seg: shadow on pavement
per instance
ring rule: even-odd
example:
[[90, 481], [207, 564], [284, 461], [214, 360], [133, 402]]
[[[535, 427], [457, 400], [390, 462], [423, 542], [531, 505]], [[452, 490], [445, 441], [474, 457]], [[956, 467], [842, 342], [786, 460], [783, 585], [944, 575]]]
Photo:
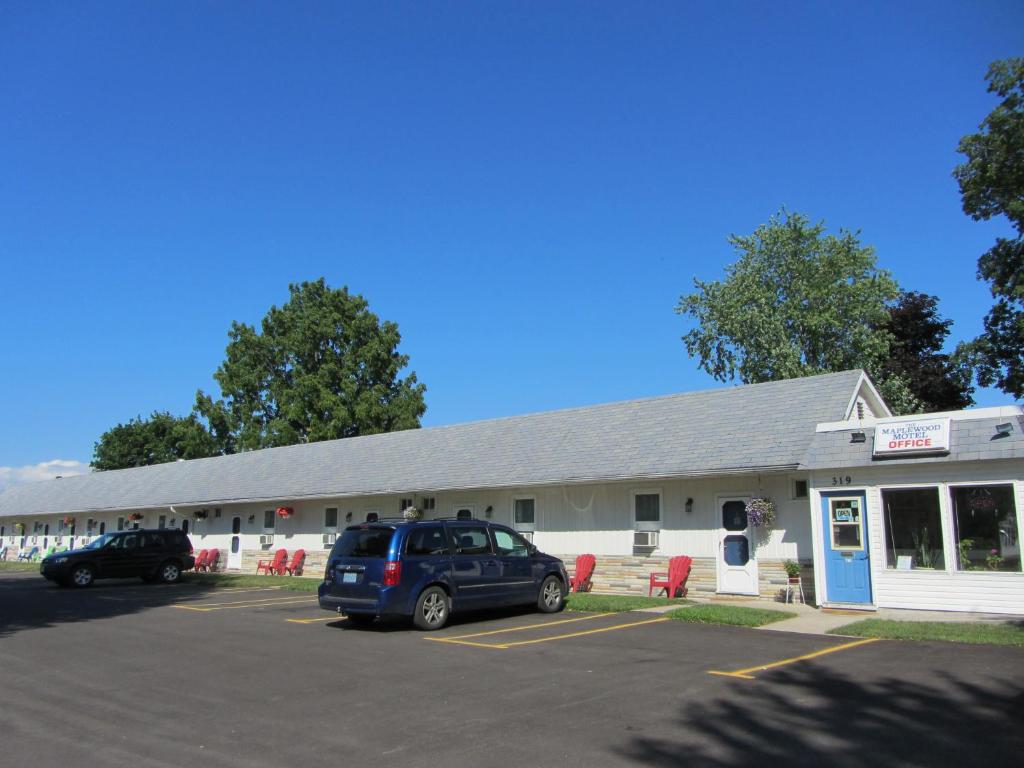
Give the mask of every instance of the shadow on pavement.
[[35, 573], [20, 571], [0, 572], [0, 638], [22, 631], [131, 614], [188, 600], [199, 599], [217, 591], [216, 587], [189, 582], [186, 575], [178, 585], [145, 584], [138, 579], [101, 581], [86, 589], [62, 588]]
[[[1019, 678], [1024, 657], [1018, 649], [1004, 648], [1009, 667], [1001, 674], [996, 669], [975, 682], [961, 670], [943, 671], [924, 683], [891, 677], [877, 678], [869, 684], [817, 665], [776, 672], [755, 681], [730, 681], [701, 688], [702, 694], [682, 706], [677, 716], [678, 737], [670, 740], [636, 737], [616, 750], [626, 760], [648, 766], [863, 766], [958, 766], [971, 765], [1006, 766], [1019, 764], [1024, 744], [1020, 715], [1024, 708], [1024, 689]], [[929, 654], [928, 645], [920, 645], [920, 654]]]

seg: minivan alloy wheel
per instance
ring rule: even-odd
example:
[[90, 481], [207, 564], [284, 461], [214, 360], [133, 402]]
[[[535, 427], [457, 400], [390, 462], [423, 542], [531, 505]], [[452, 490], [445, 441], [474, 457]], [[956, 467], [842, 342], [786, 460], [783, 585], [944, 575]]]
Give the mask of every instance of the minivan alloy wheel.
[[553, 608], [557, 606], [561, 599], [561, 588], [557, 581], [551, 579], [545, 584], [543, 596], [544, 601], [547, 606]]
[[431, 586], [424, 590], [418, 598], [413, 617], [414, 624], [420, 629], [429, 631], [439, 629], [446, 624], [450, 613], [450, 599], [445, 590], [437, 586]]
[[446, 607], [445, 602], [439, 593], [432, 593], [424, 600], [423, 611], [424, 619], [431, 625], [438, 623], [444, 618], [446, 611]]

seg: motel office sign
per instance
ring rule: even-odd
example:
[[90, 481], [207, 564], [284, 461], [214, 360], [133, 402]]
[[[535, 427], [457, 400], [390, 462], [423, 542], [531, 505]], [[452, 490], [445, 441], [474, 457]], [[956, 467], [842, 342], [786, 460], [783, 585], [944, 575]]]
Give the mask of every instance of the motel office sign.
[[888, 456], [913, 453], [941, 453], [950, 451], [950, 418], [923, 418], [876, 425], [873, 456]]

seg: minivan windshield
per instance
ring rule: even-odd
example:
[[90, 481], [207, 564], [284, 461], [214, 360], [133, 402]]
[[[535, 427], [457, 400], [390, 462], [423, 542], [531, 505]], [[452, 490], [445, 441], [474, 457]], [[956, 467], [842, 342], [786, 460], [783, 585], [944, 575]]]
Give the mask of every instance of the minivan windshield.
[[334, 556], [342, 557], [383, 558], [387, 556], [394, 529], [389, 527], [360, 527], [347, 528], [335, 545]]

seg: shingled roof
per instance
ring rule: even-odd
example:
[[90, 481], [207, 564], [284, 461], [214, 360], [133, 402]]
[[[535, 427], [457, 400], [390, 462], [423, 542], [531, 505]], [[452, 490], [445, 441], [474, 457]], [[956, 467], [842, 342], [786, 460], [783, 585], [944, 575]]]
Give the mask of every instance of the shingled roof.
[[138, 509], [265, 500], [297, 501], [306, 498], [358, 496], [406, 492], [422, 492], [765, 471], [798, 467], [819, 422], [845, 420], [865, 374], [857, 370], [804, 378], [687, 393], [506, 418], [252, 451], [233, 455], [97, 473], [14, 486], [0, 493], [0, 516]]

